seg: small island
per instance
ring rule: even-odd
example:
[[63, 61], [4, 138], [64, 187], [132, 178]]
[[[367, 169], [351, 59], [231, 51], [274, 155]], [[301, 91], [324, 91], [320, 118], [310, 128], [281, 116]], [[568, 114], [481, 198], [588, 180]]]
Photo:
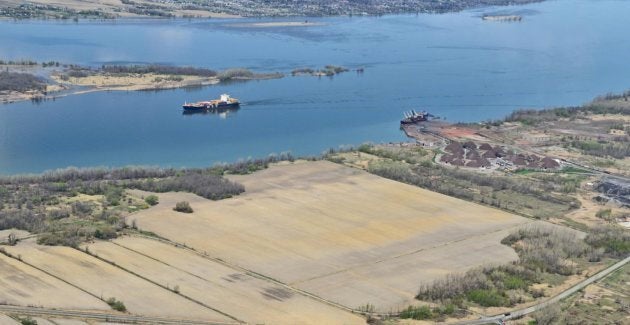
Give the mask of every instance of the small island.
[[519, 15], [485, 15], [481, 18], [485, 21], [503, 21], [507, 22], [520, 21], [524, 18], [523, 17]]
[[[295, 69], [291, 72], [292, 76], [296, 76], [307, 75], [319, 77], [326, 76], [330, 77], [338, 74], [350, 71], [347, 67], [331, 65], [326, 65], [324, 68], [320, 69], [305, 68], [301, 68]], [[355, 70], [360, 73], [363, 72], [363, 67]]]

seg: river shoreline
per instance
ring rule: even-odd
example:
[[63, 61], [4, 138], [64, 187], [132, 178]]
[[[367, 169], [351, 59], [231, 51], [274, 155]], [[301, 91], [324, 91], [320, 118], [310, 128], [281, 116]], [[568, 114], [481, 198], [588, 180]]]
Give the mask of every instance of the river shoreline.
[[0, 70], [15, 73], [27, 74], [38, 77], [45, 85], [43, 89], [31, 89], [24, 91], [5, 90], [0, 92], [0, 103], [7, 104], [23, 101], [43, 101], [73, 95], [105, 91], [152, 91], [217, 85], [223, 82], [238, 81], [265, 80], [283, 78], [285, 74], [279, 73], [255, 73], [245, 69], [230, 69], [217, 73], [204, 68], [174, 67], [176, 69], [186, 69], [192, 71], [191, 73], [205, 73], [214, 75], [203, 76], [191, 74], [151, 73], [112, 73], [106, 72], [102, 69], [93, 70], [73, 65], [50, 65], [53, 67], [46, 67], [46, 63], [36, 64], [10, 64], [0, 65]]

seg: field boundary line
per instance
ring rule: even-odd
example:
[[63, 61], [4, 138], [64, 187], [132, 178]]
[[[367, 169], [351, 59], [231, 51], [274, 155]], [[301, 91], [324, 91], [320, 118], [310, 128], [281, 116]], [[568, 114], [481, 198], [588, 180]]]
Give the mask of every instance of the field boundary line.
[[46, 317], [47, 316], [71, 318], [85, 319], [109, 322], [130, 323], [161, 324], [179, 324], [202, 325], [230, 325], [234, 323], [189, 320], [160, 317], [154, 317], [129, 314], [114, 314], [86, 311], [60, 309], [33, 307], [29, 307], [9, 305], [0, 305], [0, 312], [10, 314], [36, 316]]
[[402, 253], [389, 257], [385, 257], [369, 263], [365, 263], [332, 272], [322, 275], [317, 276], [307, 279], [295, 282], [290, 283], [289, 285], [295, 285], [310, 281], [345, 272], [353, 270], [359, 268], [378, 264], [408, 256], [416, 254], [421, 252], [443, 247], [449, 245], [484, 236], [496, 233], [503, 231], [509, 230], [528, 225], [537, 221], [533, 220], [529, 220], [524, 223], [505, 228], [497, 229], [489, 232], [455, 240], [444, 242], [440, 244], [429, 247], [417, 249], [415, 250]]
[[81, 291], [102, 301], [107, 303], [104, 298], [90, 292], [86, 289], [84, 289], [60, 277], [55, 275], [50, 272], [45, 270], [25, 261], [20, 257], [16, 257], [12, 254], [3, 250], [2, 249], [1, 253], [9, 258], [13, 259], [25, 265], [41, 272], [49, 276]]
[[170, 292], [182, 297], [205, 308], [212, 310], [222, 315], [234, 320], [239, 323], [246, 323], [238, 318], [206, 304], [195, 299], [173, 290], [161, 284], [156, 281], [149, 279], [139, 274], [117, 264], [117, 263], [108, 260], [88, 251], [90, 250], [85, 251], [75, 248], [77, 250], [85, 254], [90, 256], [130, 274], [150, 283]]
[[206, 253], [202, 253], [185, 245], [175, 242], [171, 240], [158, 237], [153, 237], [140, 234], [134, 234], [133, 236], [141, 237], [165, 243], [191, 252], [211, 261], [218, 263], [239, 272], [241, 272], [251, 276], [280, 286], [284, 288], [330, 306], [355, 314], [366, 316], [383, 316], [390, 317], [399, 315], [399, 313], [382, 313], [368, 312], [352, 308], [324, 298], [304, 290], [294, 287], [283, 282], [260, 273], [226, 261], [216, 257], [211, 257]]

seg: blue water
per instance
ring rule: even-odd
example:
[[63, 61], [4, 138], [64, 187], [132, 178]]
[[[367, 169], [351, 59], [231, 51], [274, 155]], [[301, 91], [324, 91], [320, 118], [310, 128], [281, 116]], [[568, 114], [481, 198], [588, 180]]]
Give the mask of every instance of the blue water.
[[[212, 68], [245, 67], [259, 71], [289, 71], [297, 67], [319, 67], [329, 64], [366, 68], [363, 74], [350, 72], [330, 78], [299, 77], [154, 92], [104, 92], [65, 97], [37, 104], [29, 102], [0, 105], [0, 174], [32, 172], [69, 166], [115, 166], [135, 164], [169, 166], [205, 166], [213, 163], [288, 151], [300, 155], [321, 153], [325, 149], [341, 145], [405, 140], [397, 126], [403, 110], [421, 107], [451, 121], [477, 121], [500, 118], [517, 109], [581, 104], [600, 94], [630, 89], [630, 19], [630, 1], [557, 0], [524, 6], [487, 8], [443, 15], [400, 15], [380, 17], [307, 18], [323, 25], [314, 27], [255, 29], [230, 26], [242, 20], [164, 20], [101, 22], [82, 21], [78, 23], [46, 21], [0, 22], [0, 58], [15, 59], [54, 60], [96, 66], [108, 63], [157, 63], [200, 66]], [[180, 109], [182, 102], [216, 97], [226, 91], [246, 103], [239, 111], [226, 115], [182, 115]], [[521, 23], [482, 22], [480, 15], [493, 12], [518, 13], [525, 16]]]

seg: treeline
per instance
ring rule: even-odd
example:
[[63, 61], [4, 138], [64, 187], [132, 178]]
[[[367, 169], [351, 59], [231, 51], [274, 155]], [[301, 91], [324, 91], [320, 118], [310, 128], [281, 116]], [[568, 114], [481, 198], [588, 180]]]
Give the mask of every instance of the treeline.
[[[224, 174], [247, 174], [267, 168], [269, 164], [284, 161], [294, 161], [296, 158], [289, 152], [284, 152], [277, 155], [273, 154], [265, 158], [239, 160], [233, 163], [222, 163], [206, 168], [169, 168], [134, 166], [130, 166], [118, 168], [107, 168], [103, 167], [89, 168], [83, 168], [71, 167], [43, 172], [40, 174], [26, 174], [6, 176], [0, 176], [0, 185], [19, 184], [56, 184], [52, 187], [57, 188], [61, 186], [61, 190], [65, 191], [67, 187], [59, 185], [67, 182], [78, 181], [93, 181], [106, 180], [110, 181], [121, 180], [132, 180], [154, 178], [162, 178], [194, 174], [211, 174], [220, 176]], [[0, 199], [3, 193], [0, 189]]]
[[241, 68], [233, 68], [222, 71], [218, 74], [218, 78], [222, 81], [237, 80], [262, 79], [267, 79], [280, 78], [284, 76], [282, 73], [255, 73], [249, 69]]
[[609, 94], [602, 96], [596, 98], [592, 103], [581, 106], [571, 107], [562, 107], [538, 110], [530, 109], [523, 109], [514, 111], [502, 121], [490, 122], [493, 124], [499, 124], [503, 122], [520, 122], [527, 125], [535, 125], [542, 122], [550, 121], [554, 121], [560, 118], [575, 118], [586, 113], [595, 114], [615, 114], [630, 115], [630, 105], [618, 105], [609, 101], [622, 99], [627, 101], [630, 96], [630, 90], [619, 94]]
[[544, 226], [537, 225], [520, 228], [502, 240], [503, 244], [513, 247], [519, 256], [518, 261], [508, 265], [485, 267], [470, 270], [462, 274], [453, 274], [429, 284], [423, 284], [418, 291], [417, 299], [442, 303], [443, 305], [454, 304], [464, 308], [466, 300], [485, 307], [497, 306], [510, 306], [543, 296], [545, 292], [541, 289], [534, 289], [531, 284], [540, 283], [546, 273], [565, 276], [580, 273], [579, 261], [597, 262], [604, 256], [625, 256], [628, 252], [629, 235], [618, 227], [607, 227], [596, 230], [583, 240], [574, 231], [548, 225]]
[[613, 225], [599, 226], [591, 230], [585, 240], [588, 244], [601, 250], [603, 250], [603, 253], [613, 257], [624, 257], [630, 254], [630, 232], [620, 227]]
[[571, 141], [569, 144], [570, 146], [580, 150], [585, 154], [600, 157], [612, 157], [618, 159], [623, 159], [630, 156], [630, 142], [626, 141], [610, 142], [582, 141]]
[[550, 217], [555, 213], [563, 212], [580, 207], [580, 202], [572, 196], [552, 193], [556, 192], [574, 191], [577, 187], [574, 180], [570, 178], [557, 178], [552, 181], [548, 180], [533, 181], [496, 176], [443, 167], [426, 161], [416, 165], [411, 165], [397, 161], [389, 162], [370, 162], [368, 167], [369, 172], [380, 176], [424, 188], [454, 197], [490, 205], [519, 213], [530, 211], [531, 216], [542, 218]]
[[564, 275], [571, 275], [577, 273], [577, 266], [569, 260], [584, 257], [589, 252], [593, 261], [598, 261], [601, 253], [595, 250], [578, 237], [575, 231], [549, 226], [532, 226], [521, 228], [502, 240], [502, 244], [514, 247], [519, 257], [519, 264], [528, 269], [540, 272]]
[[180, 176], [165, 178], [157, 180], [148, 179], [130, 182], [124, 185], [126, 187], [161, 193], [182, 191], [194, 193], [205, 198], [213, 200], [218, 200], [231, 197], [239, 194], [245, 191], [243, 186], [216, 175], [212, 174], [188, 174]]
[[46, 84], [43, 80], [36, 76], [31, 74], [25, 73], [9, 72], [5, 71], [0, 73], [0, 91], [14, 91], [18, 92], [35, 91], [46, 91]]
[[22, 59], [20, 60], [0, 60], [0, 65], [12, 65], [31, 66], [37, 65], [39, 64], [35, 61], [28, 59]]
[[217, 76], [217, 71], [205, 68], [187, 67], [183, 67], [163, 65], [152, 64], [150, 65], [103, 65], [101, 68], [102, 71], [108, 73], [120, 74], [124, 73], [143, 74], [153, 73], [154, 74], [177, 75], [187, 75], [205, 77], [213, 77]]

